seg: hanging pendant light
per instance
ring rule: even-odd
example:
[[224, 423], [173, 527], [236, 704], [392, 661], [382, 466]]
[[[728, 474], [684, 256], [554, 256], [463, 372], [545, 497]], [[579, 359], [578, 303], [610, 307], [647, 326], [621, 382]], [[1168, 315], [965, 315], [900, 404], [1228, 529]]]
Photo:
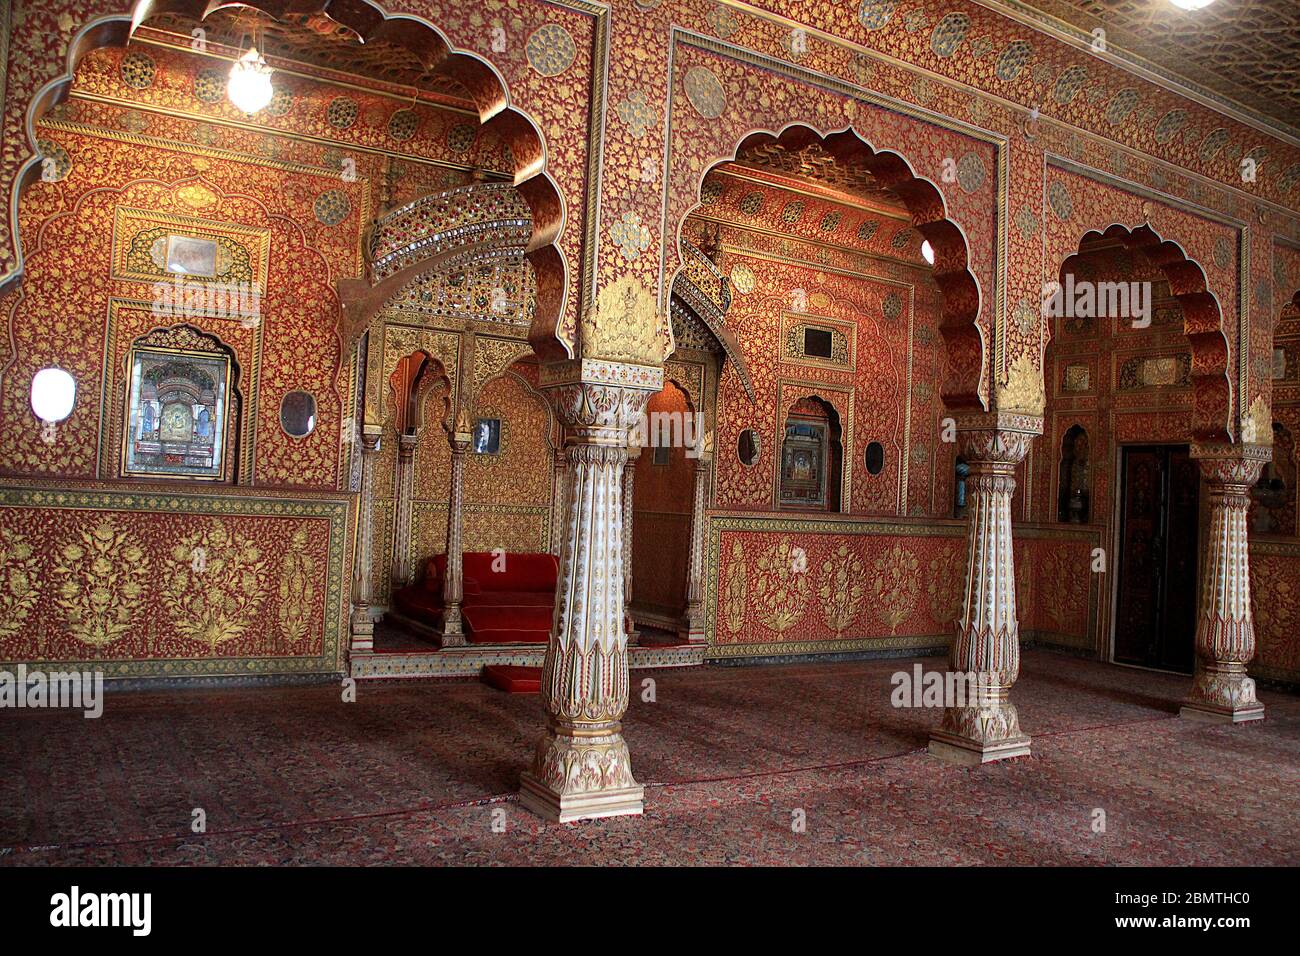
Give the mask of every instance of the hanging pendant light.
[[268, 105], [273, 97], [274, 91], [271, 81], [272, 70], [254, 45], [232, 67], [228, 84], [228, 97], [234, 105], [244, 112], [250, 114], [256, 113]]

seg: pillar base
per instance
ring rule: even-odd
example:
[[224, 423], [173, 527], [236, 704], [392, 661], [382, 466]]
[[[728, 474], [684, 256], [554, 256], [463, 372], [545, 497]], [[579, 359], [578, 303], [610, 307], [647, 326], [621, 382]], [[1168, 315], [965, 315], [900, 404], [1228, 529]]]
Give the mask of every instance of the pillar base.
[[618, 723], [598, 725], [598, 727], [551, 727], [537, 748], [532, 767], [521, 774], [520, 803], [545, 819], [562, 822], [642, 813], [644, 789], [632, 776], [628, 751]]
[[687, 623], [683, 622], [679, 627], [677, 633], [679, 640], [692, 644], [702, 645], [707, 643], [707, 635], [701, 621]]
[[1194, 704], [1186, 703], [1180, 708], [1179, 717], [1211, 723], [1241, 723], [1265, 719], [1264, 708], [1263, 704], [1257, 704], [1252, 708], [1234, 710], [1227, 708], [1222, 709], [1212, 708], [1200, 703]]
[[458, 607], [454, 609], [454, 616], [448, 615], [445, 611], [439, 630], [441, 647], [458, 647], [467, 646], [467, 641], [464, 633], [461, 615]]
[[1030, 737], [1025, 736], [994, 742], [980, 742], [935, 730], [931, 735], [928, 747], [928, 754], [950, 763], [966, 766], [976, 766], [1001, 760], [1031, 755]]
[[973, 766], [1030, 754], [1030, 737], [1020, 732], [1016, 707], [1005, 698], [1008, 689], [1000, 689], [997, 698], [981, 705], [945, 708], [941, 728], [931, 732], [928, 753], [941, 759], [962, 765]]
[[349, 645], [352, 653], [373, 653], [374, 627], [374, 622], [370, 615], [368, 608], [365, 609], [355, 609], [350, 616], [349, 627]]
[[527, 771], [521, 773], [520, 805], [546, 820], [562, 823], [616, 816], [643, 814], [644, 787], [640, 786], [567, 794], [556, 793]]
[[1256, 700], [1254, 680], [1247, 675], [1245, 665], [1237, 662], [1202, 663], [1198, 662], [1191, 689], [1180, 710], [1180, 717], [1209, 722], [1226, 723], [1240, 723], [1264, 719], [1264, 706]]

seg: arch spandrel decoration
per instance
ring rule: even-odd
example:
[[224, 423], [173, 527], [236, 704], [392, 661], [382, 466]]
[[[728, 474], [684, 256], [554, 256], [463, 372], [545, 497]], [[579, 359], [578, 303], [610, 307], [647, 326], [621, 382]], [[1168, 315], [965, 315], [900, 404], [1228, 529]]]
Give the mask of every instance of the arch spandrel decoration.
[[[480, 125], [507, 144], [514, 161], [514, 184], [532, 214], [532, 229], [525, 251], [538, 276], [538, 349], [557, 359], [567, 358], [572, 348], [562, 332], [567, 270], [563, 254], [556, 244], [565, 221], [565, 202], [546, 168], [547, 149], [536, 123], [513, 105], [503, 75], [484, 59], [471, 52], [456, 48], [438, 28], [417, 16], [391, 15], [371, 0], [324, 0], [310, 5], [317, 14], [346, 29], [362, 43], [390, 43], [413, 54], [431, 78], [448, 78], [463, 88], [479, 114]], [[228, 8], [256, 10], [276, 20], [294, 11], [300, 5], [282, 0], [140, 0], [130, 3], [96, 2], [81, 4], [75, 15], [85, 23], [68, 44], [63, 71], [34, 93], [26, 107], [26, 157], [14, 172], [8, 218], [2, 229], [0, 292], [21, 277], [23, 264], [21, 240], [17, 233], [18, 202], [25, 187], [39, 178], [41, 168], [34, 134], [35, 122], [68, 94], [77, 65], [88, 52], [104, 46], [125, 45], [138, 26], [155, 14], [175, 14], [202, 22], [210, 13]], [[355, 345], [359, 333], [349, 339]]]
[[1236, 426], [1234, 374], [1238, 353], [1239, 300], [1241, 231], [1237, 228], [1150, 200], [1110, 184], [1049, 165], [1047, 188], [1047, 243], [1045, 267], [1055, 279], [1066, 260], [1077, 253], [1086, 240], [1104, 237], [1120, 241], [1129, 252], [1140, 251], [1164, 274], [1183, 312], [1185, 333], [1192, 350], [1193, 421], [1191, 438], [1198, 442], [1225, 442], [1241, 431]]

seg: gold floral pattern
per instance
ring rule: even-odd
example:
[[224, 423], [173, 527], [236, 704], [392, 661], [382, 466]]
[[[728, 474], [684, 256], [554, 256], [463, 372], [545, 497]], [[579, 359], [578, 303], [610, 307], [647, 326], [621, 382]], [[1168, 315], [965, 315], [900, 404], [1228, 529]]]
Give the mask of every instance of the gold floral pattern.
[[80, 531], [74, 540], [63, 546], [53, 569], [54, 578], [60, 582], [55, 603], [61, 610], [69, 633], [80, 642], [94, 648], [102, 648], [125, 636], [138, 626], [149, 566], [146, 554], [131, 534], [119, 526], [117, 518], [103, 517], [90, 529]]
[[723, 604], [724, 623], [729, 633], [735, 634], [740, 632], [744, 623], [747, 604], [747, 571], [742, 544], [738, 541], [733, 544], [731, 560], [726, 576]]
[[805, 613], [810, 586], [807, 570], [798, 568], [796, 549], [787, 541], [780, 541], [763, 552], [755, 563], [754, 604], [764, 625], [779, 634], [787, 630], [799, 621]]
[[310, 615], [313, 604], [317, 566], [316, 558], [308, 551], [308, 530], [305, 524], [295, 531], [281, 566], [281, 575], [278, 588], [279, 608], [277, 617], [281, 635], [289, 643], [297, 642], [307, 635], [310, 625]]
[[875, 560], [873, 564], [874, 575], [873, 586], [878, 615], [890, 628], [891, 635], [896, 633], [899, 626], [914, 612], [919, 594], [920, 586], [918, 574], [919, 562], [911, 550], [900, 542], [893, 545], [890, 549]]
[[38, 564], [32, 544], [25, 535], [12, 528], [0, 527], [0, 640], [8, 639], [23, 631], [25, 622], [39, 596]]
[[823, 578], [817, 593], [823, 603], [823, 614], [827, 625], [839, 638], [857, 617], [864, 594], [863, 581], [865, 576], [863, 565], [856, 552], [850, 550], [847, 545], [841, 544], [837, 550], [822, 563]]
[[221, 645], [242, 635], [254, 623], [266, 594], [266, 561], [257, 545], [243, 534], [229, 531], [224, 522], [216, 521], [208, 528], [185, 536], [173, 546], [170, 556], [172, 563], [164, 588], [175, 629], [181, 637], [201, 643], [214, 652]]

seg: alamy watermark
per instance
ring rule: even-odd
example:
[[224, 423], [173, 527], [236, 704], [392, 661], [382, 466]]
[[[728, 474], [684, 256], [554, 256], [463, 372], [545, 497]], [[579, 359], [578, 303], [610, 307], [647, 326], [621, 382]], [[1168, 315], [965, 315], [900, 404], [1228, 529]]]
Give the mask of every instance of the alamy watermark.
[[18, 664], [15, 671], [0, 670], [0, 709], [47, 709], [54, 708], [81, 709], [86, 719], [100, 718], [103, 711], [103, 671], [61, 672], [44, 673], [38, 670], [28, 671], [26, 664]]
[[911, 672], [899, 671], [892, 674], [891, 683], [894, 688], [891, 694], [891, 705], [895, 707], [985, 707], [996, 703], [1001, 684], [992, 672], [924, 671], [921, 663], [915, 663]]
[[1086, 280], [1076, 280], [1072, 273], [1066, 273], [1064, 283], [1054, 280], [1043, 284], [1042, 315], [1049, 318], [1117, 318], [1130, 320], [1134, 328], [1147, 328], [1152, 322], [1152, 283], [1145, 281], [1115, 282], [1094, 282]]
[[651, 448], [668, 448], [683, 447], [688, 458], [698, 458], [703, 451], [704, 439], [703, 416], [693, 412], [672, 411], [644, 413], [640, 415], [628, 434], [627, 442], [630, 447]]

